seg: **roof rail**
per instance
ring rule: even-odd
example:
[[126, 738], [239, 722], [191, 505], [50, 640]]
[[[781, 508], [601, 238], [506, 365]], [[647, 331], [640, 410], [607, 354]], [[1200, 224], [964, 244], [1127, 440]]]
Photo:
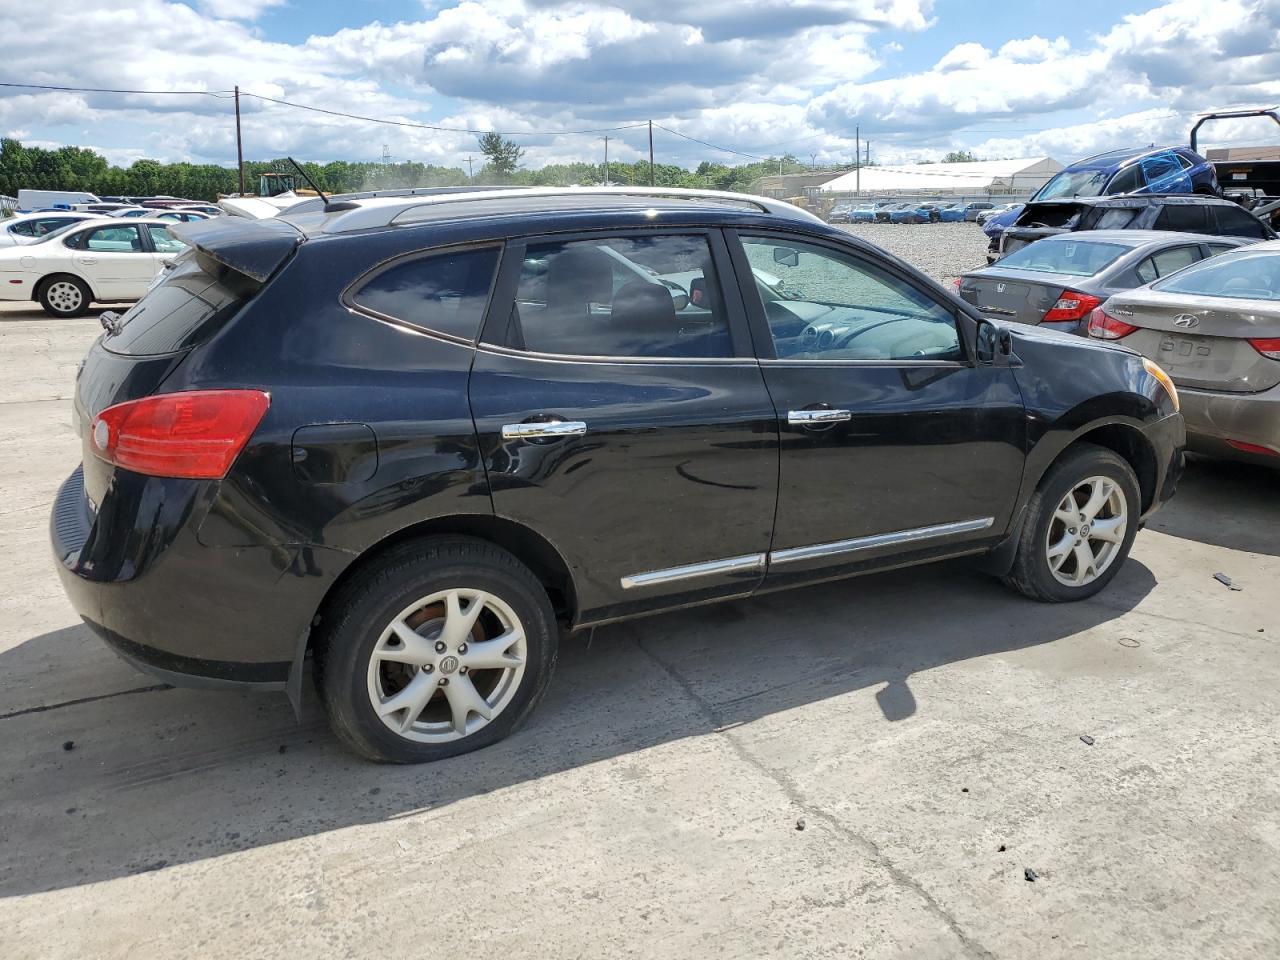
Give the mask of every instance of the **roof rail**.
[[518, 199], [522, 197], [571, 197], [598, 196], [602, 198], [644, 198], [700, 201], [744, 206], [769, 215], [823, 222], [811, 213], [784, 201], [753, 195], [721, 191], [668, 187], [625, 186], [621, 187], [558, 187], [498, 188], [424, 196], [385, 196], [353, 201], [356, 207], [336, 214], [325, 224], [324, 233], [341, 232], [413, 223], [418, 219], [426, 219], [443, 204], [459, 205], [459, 214], [466, 215], [461, 205], [485, 201]]

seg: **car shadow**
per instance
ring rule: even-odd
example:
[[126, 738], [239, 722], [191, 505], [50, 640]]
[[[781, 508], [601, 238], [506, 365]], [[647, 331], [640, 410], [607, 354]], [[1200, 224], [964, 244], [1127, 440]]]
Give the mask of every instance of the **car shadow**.
[[1060, 642], [1112, 620], [1136, 606], [1156, 585], [1149, 569], [1131, 559], [1102, 596], [1077, 604], [1046, 606], [1024, 599], [961, 563], [949, 563], [783, 592], [615, 625], [563, 639], [558, 673], [529, 723], [512, 737], [488, 749], [437, 764], [397, 767], [371, 765], [347, 753], [330, 733], [313, 694], [298, 724], [284, 697], [165, 688], [140, 674], [132, 686], [96, 656], [101, 644], [80, 626], [38, 636], [0, 654], [0, 675], [19, 675], [29, 703], [33, 685], [100, 695], [64, 705], [29, 707], [0, 721], [0, 778], [7, 837], [0, 841], [0, 898], [78, 886], [420, 812], [626, 755], [628, 776], [645, 777], [644, 750], [717, 731], [856, 691], [873, 691], [881, 723], [892, 724], [931, 710], [928, 696], [912, 690], [912, 676], [949, 664]]
[[[1190, 456], [1175, 497], [1152, 517], [1148, 527], [1164, 534], [1236, 550], [1273, 556], [1280, 556], [1280, 488], [1280, 471], [1249, 464]], [[1230, 511], [1222, 509], [1229, 503]]]

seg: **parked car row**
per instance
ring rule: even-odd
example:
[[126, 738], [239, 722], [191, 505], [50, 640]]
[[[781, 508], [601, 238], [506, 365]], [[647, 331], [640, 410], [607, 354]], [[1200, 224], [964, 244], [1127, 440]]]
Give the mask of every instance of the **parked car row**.
[[832, 208], [827, 217], [828, 223], [915, 223], [976, 221], [981, 214], [994, 208], [995, 204], [989, 201], [946, 201], [934, 200], [924, 201], [878, 200], [859, 203], [847, 202], [839, 203]]

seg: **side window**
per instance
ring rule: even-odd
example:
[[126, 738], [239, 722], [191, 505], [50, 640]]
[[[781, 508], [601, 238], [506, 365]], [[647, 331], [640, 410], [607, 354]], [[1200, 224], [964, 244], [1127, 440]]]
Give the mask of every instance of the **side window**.
[[399, 261], [377, 272], [348, 297], [351, 304], [377, 314], [427, 330], [471, 341], [476, 339], [486, 306], [496, 270], [499, 253], [497, 247], [456, 251]]
[[1166, 276], [1201, 259], [1198, 245], [1194, 246], [1188, 245], [1165, 250], [1153, 255], [1151, 259], [1159, 277]]
[[1135, 163], [1119, 171], [1110, 182], [1105, 191], [1107, 195], [1130, 193], [1141, 189], [1144, 185], [1141, 175], [1141, 169], [1139, 164]]
[[1194, 165], [1190, 159], [1179, 153], [1175, 154], [1178, 164], [1185, 170], [1190, 170]]
[[728, 319], [708, 240], [702, 235], [647, 235], [537, 244], [527, 246], [506, 341], [508, 345], [530, 351], [565, 355], [643, 358], [725, 358], [734, 356]]
[[1209, 256], [1214, 256], [1232, 250], [1239, 249], [1234, 245], [1219, 243], [1209, 243], [1207, 246], [1209, 252]]
[[26, 237], [32, 237], [36, 235], [36, 230], [35, 221], [23, 221], [9, 227], [9, 232], [15, 234]]
[[187, 244], [172, 235], [167, 227], [153, 224], [149, 224], [146, 228], [157, 253], [177, 253], [186, 249]]
[[32, 222], [34, 229], [32, 236], [42, 236], [67, 224], [73, 222], [75, 218], [43, 218]]
[[1135, 274], [1141, 284], [1149, 283], [1159, 278], [1159, 273], [1154, 263], [1154, 257], [1146, 257], [1134, 269]]
[[102, 252], [142, 252], [141, 240], [136, 226], [108, 226], [89, 231], [81, 248], [91, 251]]
[[1170, 203], [1162, 208], [1155, 224], [1155, 229], [1174, 231], [1203, 233], [1207, 231], [1206, 209], [1205, 205], [1193, 204]]
[[1146, 158], [1140, 161], [1148, 190], [1153, 193], [1168, 192], [1190, 193], [1190, 183], [1186, 175], [1176, 161], [1175, 155], [1170, 151], [1166, 151]]
[[1227, 236], [1235, 236], [1261, 239], [1265, 237], [1265, 233], [1258, 218], [1237, 207], [1231, 206], [1215, 206], [1214, 210], [1218, 225], [1217, 233]]
[[1095, 221], [1088, 229], [1124, 229], [1135, 219], [1139, 211], [1133, 208], [1124, 207], [1104, 209], [1097, 215]]
[[819, 246], [782, 239], [744, 236], [742, 240], [769, 325], [779, 360], [956, 360], [963, 359], [954, 314], [915, 285], [872, 263]]

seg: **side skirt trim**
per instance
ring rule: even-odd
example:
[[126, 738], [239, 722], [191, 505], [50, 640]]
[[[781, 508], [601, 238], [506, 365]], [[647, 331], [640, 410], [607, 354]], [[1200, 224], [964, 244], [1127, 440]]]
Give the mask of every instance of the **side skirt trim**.
[[773, 551], [769, 555], [769, 564], [779, 564], [833, 556], [841, 554], [955, 535], [987, 529], [993, 525], [994, 517], [986, 517], [844, 540]]
[[718, 574], [723, 574], [762, 569], [766, 562], [766, 555], [762, 553], [717, 560], [629, 575], [620, 579], [621, 586], [624, 590], [657, 585], [683, 580]]

